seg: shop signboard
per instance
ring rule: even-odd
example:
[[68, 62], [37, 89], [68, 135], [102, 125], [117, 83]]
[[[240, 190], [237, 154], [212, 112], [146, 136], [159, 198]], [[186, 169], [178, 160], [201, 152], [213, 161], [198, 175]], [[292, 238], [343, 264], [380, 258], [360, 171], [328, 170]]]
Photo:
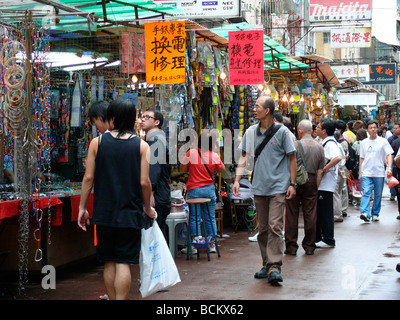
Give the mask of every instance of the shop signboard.
[[254, 30], [252, 31], [235, 31], [229, 32], [229, 79], [230, 85], [251, 85], [264, 84], [264, 61], [263, 38], [263, 30]]
[[370, 78], [369, 82], [364, 82], [364, 84], [374, 85], [383, 84], [395, 84], [396, 82], [396, 63], [390, 63], [388, 64], [373, 64], [369, 65], [369, 76]]
[[371, 28], [356, 28], [352, 29], [332, 29], [330, 33], [330, 42], [331, 48], [365, 48], [371, 46]]
[[168, 84], [185, 83], [186, 47], [185, 21], [169, 21], [163, 22], [145, 23], [145, 42], [146, 64], [146, 82], [149, 84]]
[[369, 81], [369, 66], [368, 64], [365, 64], [361, 65], [338, 65], [332, 66], [332, 70], [333, 70], [338, 79], [345, 79], [352, 78], [357, 80], [361, 82], [364, 82]]
[[372, 15], [371, 4], [371, 0], [310, 0], [310, 22], [342, 21], [345, 20], [371, 20]]
[[182, 13], [178, 13], [173, 16], [180, 18], [185, 18], [190, 19], [197, 18], [227, 18], [240, 17], [241, 13], [240, 11], [241, 5], [241, 0], [173, 0], [155, 0], [155, 4], [163, 4], [167, 5], [172, 6], [182, 11]]
[[137, 34], [125, 32], [121, 34], [121, 69], [122, 73], [126, 73], [130, 74], [135, 73], [146, 73], [145, 52], [145, 34]]

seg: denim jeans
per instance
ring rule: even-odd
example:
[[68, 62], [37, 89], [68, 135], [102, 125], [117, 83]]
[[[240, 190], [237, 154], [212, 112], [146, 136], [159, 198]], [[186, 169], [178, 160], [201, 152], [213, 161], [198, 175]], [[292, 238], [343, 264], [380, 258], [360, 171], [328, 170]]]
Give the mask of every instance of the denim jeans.
[[207, 198], [212, 200], [208, 204], [210, 212], [211, 222], [207, 211], [207, 204], [197, 205], [197, 223], [196, 225], [195, 208], [192, 204], [191, 213], [191, 219], [189, 222], [190, 235], [193, 236], [201, 235], [201, 230], [200, 226], [201, 218], [201, 213], [203, 213], [205, 228], [207, 235], [213, 235], [217, 232], [216, 228], [215, 213], [216, 198], [215, 189], [214, 185], [209, 185], [200, 187], [189, 190], [187, 194], [187, 199], [203, 198]]
[[382, 193], [384, 185], [384, 177], [366, 177], [362, 176], [362, 184], [363, 192], [361, 200], [360, 207], [361, 214], [367, 215], [369, 218], [371, 217], [370, 198], [372, 194], [372, 190], [374, 190], [374, 198], [372, 206], [372, 216], [379, 216], [381, 208], [381, 203]]

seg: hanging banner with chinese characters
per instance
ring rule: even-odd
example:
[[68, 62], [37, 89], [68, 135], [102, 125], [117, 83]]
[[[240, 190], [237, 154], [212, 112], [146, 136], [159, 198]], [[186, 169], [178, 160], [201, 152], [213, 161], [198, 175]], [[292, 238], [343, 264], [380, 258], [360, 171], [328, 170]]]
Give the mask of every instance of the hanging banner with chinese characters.
[[355, 28], [353, 29], [332, 29], [330, 33], [331, 37], [330, 40], [331, 48], [365, 48], [371, 46], [371, 28]]
[[122, 73], [126, 73], [130, 74], [135, 73], [146, 73], [145, 54], [145, 38], [144, 34], [122, 33], [121, 36], [121, 69]]
[[185, 21], [170, 21], [166, 22], [145, 23], [145, 32], [146, 66], [146, 82], [149, 84], [168, 84], [185, 83], [186, 50]]
[[381, 84], [395, 84], [396, 82], [396, 64], [394, 63], [391, 63], [387, 64], [371, 64], [369, 67], [369, 82], [364, 82], [364, 84], [374, 85]]
[[264, 61], [263, 38], [263, 30], [256, 30], [254, 31], [235, 31], [229, 32], [229, 81], [230, 85], [249, 85], [264, 84]]

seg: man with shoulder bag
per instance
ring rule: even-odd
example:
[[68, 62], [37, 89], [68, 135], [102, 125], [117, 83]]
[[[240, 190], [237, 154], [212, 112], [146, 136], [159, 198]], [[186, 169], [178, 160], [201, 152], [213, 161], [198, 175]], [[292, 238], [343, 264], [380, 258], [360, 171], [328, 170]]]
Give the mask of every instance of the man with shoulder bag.
[[[297, 243], [298, 237], [298, 226], [300, 203], [302, 208], [304, 223], [304, 237], [302, 241], [302, 246], [307, 255], [313, 255], [315, 248], [316, 229], [317, 217], [317, 208], [318, 188], [322, 175], [318, 176], [318, 171], [324, 167], [325, 161], [324, 150], [321, 144], [314, 140], [311, 135], [312, 131], [312, 123], [308, 120], [302, 120], [297, 127], [299, 140], [297, 143], [297, 159], [298, 175], [297, 179], [298, 187], [294, 198], [286, 200], [285, 242], [286, 247], [285, 254], [291, 255], [295, 255], [299, 247]], [[299, 171], [299, 168], [303, 169]]]
[[256, 207], [259, 226], [258, 242], [262, 259], [262, 269], [255, 274], [255, 278], [267, 278], [272, 285], [282, 281], [281, 270], [283, 254], [283, 220], [285, 205], [285, 200], [293, 198], [296, 193], [296, 177], [297, 173], [296, 158], [296, 151], [288, 129], [284, 126], [274, 123], [273, 118], [275, 103], [271, 97], [261, 96], [256, 102], [254, 109], [254, 116], [260, 123], [247, 129], [238, 148], [242, 153], [238, 163], [235, 181], [232, 189], [234, 196], [239, 196], [239, 182], [242, 176], [248, 160], [248, 156], [254, 155], [254, 167], [252, 175], [252, 190]]

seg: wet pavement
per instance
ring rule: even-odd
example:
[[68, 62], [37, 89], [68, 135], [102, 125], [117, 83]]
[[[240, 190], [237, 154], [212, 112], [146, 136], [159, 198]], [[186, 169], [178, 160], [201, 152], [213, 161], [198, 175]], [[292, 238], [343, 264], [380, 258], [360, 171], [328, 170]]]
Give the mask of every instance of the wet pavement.
[[[257, 242], [248, 242], [249, 234], [244, 230], [235, 233], [229, 229], [224, 229], [224, 234], [230, 236], [219, 239], [221, 258], [213, 253], [209, 262], [206, 252], [202, 251], [199, 259], [186, 260], [186, 255], [179, 253], [175, 259], [182, 281], [168, 290], [157, 293], [147, 298], [142, 299], [139, 290], [139, 266], [132, 266], [133, 276], [130, 300], [303, 300], [400, 300], [400, 273], [396, 271], [396, 266], [400, 261], [400, 220], [397, 220], [397, 202], [389, 200], [387, 189], [382, 202], [382, 208], [379, 222], [364, 223], [359, 217], [359, 207], [348, 206], [348, 215], [343, 222], [335, 222], [335, 231], [336, 247], [329, 249], [317, 249], [313, 256], [305, 255], [301, 245], [296, 256], [284, 256], [282, 270], [283, 282], [278, 286], [271, 286], [267, 281], [254, 278], [254, 273], [261, 268], [261, 260]], [[88, 261], [73, 268], [57, 271], [56, 289], [43, 290], [40, 284], [40, 277], [33, 276], [24, 296], [17, 296], [17, 300], [97, 300], [105, 291], [102, 276], [102, 266], [93, 261]], [[303, 223], [300, 219], [299, 244], [303, 235]]]

